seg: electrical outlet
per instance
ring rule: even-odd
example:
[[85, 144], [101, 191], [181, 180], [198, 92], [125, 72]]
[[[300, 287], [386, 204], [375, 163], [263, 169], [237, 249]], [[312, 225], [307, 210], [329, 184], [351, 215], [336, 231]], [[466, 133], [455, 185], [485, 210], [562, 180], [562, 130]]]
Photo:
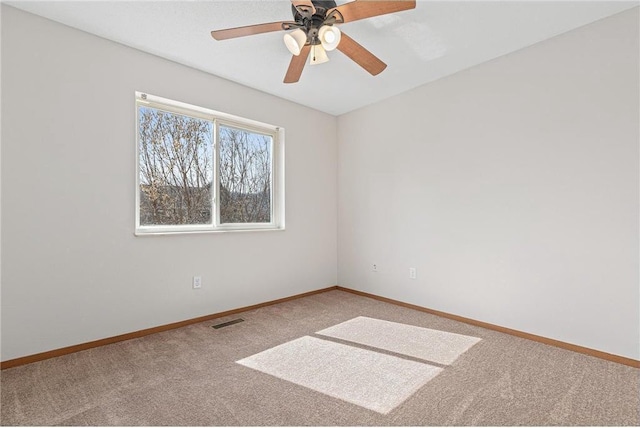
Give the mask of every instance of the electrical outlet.
[[202, 286], [202, 280], [201, 276], [194, 276], [193, 279], [192, 283], [193, 289], [200, 289]]
[[412, 279], [417, 279], [417, 272], [416, 268], [409, 268], [409, 278]]
[[377, 264], [372, 264], [372, 271], [374, 272], [378, 272], [378, 268]]

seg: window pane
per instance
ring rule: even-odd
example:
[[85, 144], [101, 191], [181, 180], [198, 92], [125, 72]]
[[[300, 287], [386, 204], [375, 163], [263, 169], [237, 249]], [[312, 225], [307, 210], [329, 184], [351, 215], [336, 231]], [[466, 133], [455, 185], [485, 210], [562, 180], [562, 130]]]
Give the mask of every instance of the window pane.
[[212, 164], [212, 122], [147, 107], [140, 106], [138, 111], [139, 115], [139, 139], [140, 225], [169, 225], [212, 224], [211, 195], [213, 171]]
[[219, 131], [220, 219], [221, 223], [271, 223], [271, 181], [272, 171], [271, 156], [273, 140], [272, 136], [221, 125]]

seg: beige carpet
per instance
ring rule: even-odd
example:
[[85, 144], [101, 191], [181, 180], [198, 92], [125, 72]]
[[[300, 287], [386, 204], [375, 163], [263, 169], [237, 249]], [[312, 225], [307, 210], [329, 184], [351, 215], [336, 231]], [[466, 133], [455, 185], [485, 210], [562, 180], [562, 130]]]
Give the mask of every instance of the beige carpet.
[[328, 395], [386, 415], [414, 393], [423, 385], [438, 374], [442, 369], [433, 366], [347, 345], [332, 342], [308, 336], [300, 338], [286, 343], [238, 361], [242, 365], [277, 377]]
[[341, 339], [347, 341], [393, 352], [399, 354], [414, 357], [423, 360], [445, 365], [450, 365], [461, 355], [480, 340], [479, 338], [398, 323], [361, 316], [317, 332], [317, 334]]
[[[564, 425], [599, 426], [640, 425], [640, 370], [435, 316], [339, 291], [329, 292], [246, 312], [238, 315], [6, 370], [1, 372], [1, 421], [3, 425], [59, 425], [254, 426], [260, 425], [283, 426], [371, 426], [479, 425], [526, 426]], [[241, 365], [235, 362], [305, 336], [319, 337], [315, 333], [360, 316], [453, 333], [482, 339], [391, 411], [384, 414]], [[215, 330], [210, 326], [242, 316], [244, 322]], [[361, 349], [384, 353], [365, 345], [357, 345]], [[336, 343], [348, 344], [339, 338]]]

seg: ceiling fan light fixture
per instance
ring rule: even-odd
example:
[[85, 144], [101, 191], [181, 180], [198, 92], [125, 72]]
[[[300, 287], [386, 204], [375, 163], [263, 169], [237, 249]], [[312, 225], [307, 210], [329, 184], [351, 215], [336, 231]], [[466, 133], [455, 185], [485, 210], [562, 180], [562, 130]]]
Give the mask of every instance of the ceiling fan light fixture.
[[306, 44], [307, 40], [307, 36], [302, 29], [297, 29], [293, 31], [284, 35], [284, 42], [287, 48], [293, 55], [297, 56], [300, 54], [302, 47]]
[[311, 47], [310, 62], [309, 60], [310, 65], [315, 65], [324, 63], [329, 61], [329, 57], [327, 55], [325, 50], [321, 44], [313, 45]]
[[325, 25], [320, 28], [318, 32], [318, 36], [323, 47], [327, 51], [331, 51], [337, 48], [340, 42], [341, 38], [341, 32], [338, 28], [334, 26]]

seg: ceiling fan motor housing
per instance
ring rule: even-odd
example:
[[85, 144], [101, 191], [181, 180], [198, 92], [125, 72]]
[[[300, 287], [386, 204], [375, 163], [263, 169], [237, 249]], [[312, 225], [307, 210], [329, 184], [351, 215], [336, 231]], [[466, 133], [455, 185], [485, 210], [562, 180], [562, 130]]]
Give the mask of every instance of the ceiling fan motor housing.
[[301, 26], [307, 34], [307, 40], [310, 45], [317, 45], [321, 43], [318, 37], [318, 33], [319, 29], [325, 22], [327, 11], [336, 7], [336, 2], [333, 0], [311, 0], [316, 10], [314, 15], [310, 16], [307, 14], [303, 14], [292, 4], [292, 12], [294, 17], [294, 21], [302, 25]]
[[[337, 7], [335, 0], [312, 0], [313, 5], [316, 9], [315, 15], [319, 15], [323, 20], [327, 11], [333, 8]], [[299, 21], [304, 17], [300, 13], [298, 9], [292, 4], [292, 11], [294, 19], [297, 23]]]

